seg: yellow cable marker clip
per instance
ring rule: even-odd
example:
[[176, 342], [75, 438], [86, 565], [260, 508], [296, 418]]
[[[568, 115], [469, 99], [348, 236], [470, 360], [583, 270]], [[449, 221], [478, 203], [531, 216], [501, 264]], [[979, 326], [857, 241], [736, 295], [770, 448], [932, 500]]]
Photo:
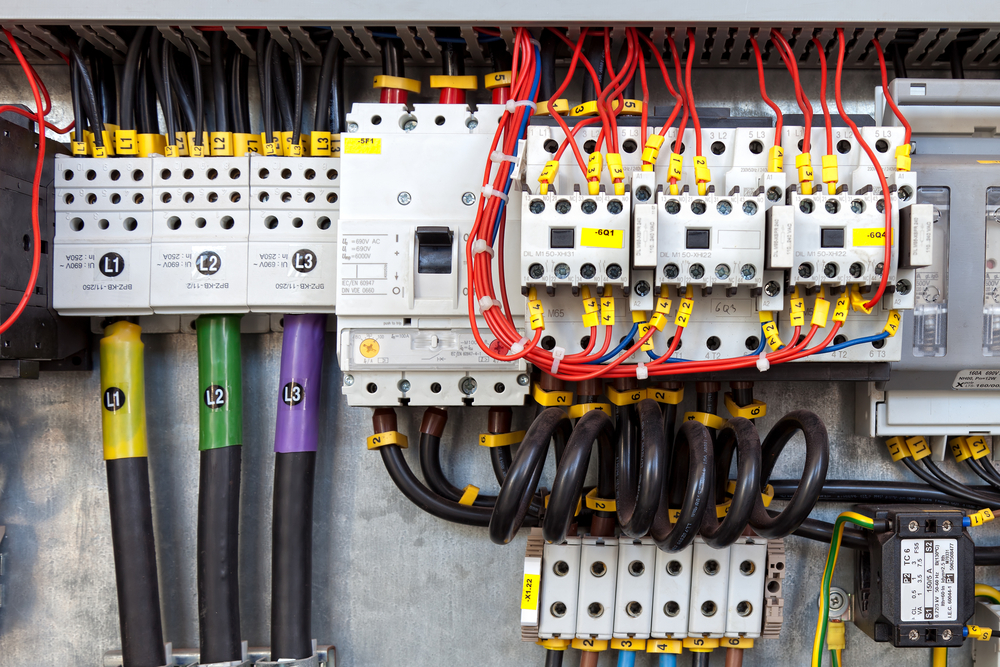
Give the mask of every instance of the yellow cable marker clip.
[[479, 488], [470, 484], [464, 488], [464, 492], [458, 501], [461, 505], [472, 506], [479, 495]]
[[773, 173], [779, 173], [783, 171], [783, 147], [776, 145], [769, 148], [767, 167], [768, 172]]
[[309, 135], [310, 145], [310, 156], [314, 156], [318, 157], [325, 156], [331, 156], [333, 152], [333, 137], [332, 133], [323, 131], [314, 131]]
[[990, 454], [990, 449], [984, 438], [981, 436], [970, 436], [965, 438], [966, 445], [969, 449], [971, 455], [974, 460], [978, 460]]
[[606, 403], [583, 403], [581, 404], [575, 404], [570, 407], [568, 414], [569, 418], [574, 419], [578, 419], [588, 412], [596, 410], [604, 413], [610, 415], [610, 405]]
[[853, 284], [850, 290], [851, 308], [856, 312], [861, 312], [869, 315], [872, 311], [872, 308], [866, 308], [864, 304], [866, 304], [868, 300], [865, 296], [861, 294], [859, 285]]
[[910, 147], [909, 143], [897, 147], [895, 152], [896, 160], [896, 167], [897, 171], [909, 172], [911, 168]]
[[629, 391], [621, 392], [617, 391], [614, 387], [609, 384], [605, 390], [606, 395], [613, 404], [620, 407], [636, 404], [646, 397], [644, 389], [636, 389]]
[[720, 639], [720, 647], [743, 649], [752, 649], [754, 645], [754, 641], [752, 638], [742, 637], [726, 637]]
[[797, 297], [797, 290], [795, 294], [789, 301], [790, 307], [790, 324], [794, 327], [803, 327], [805, 324], [805, 298]]
[[683, 649], [683, 642], [678, 639], [651, 639], [647, 641], [646, 648], [647, 653], [659, 654], [663, 653], [670, 654], [681, 654]]
[[80, 156], [84, 157], [88, 155], [87, 142], [85, 141], [72, 141], [71, 144], [72, 156]]
[[823, 155], [821, 159], [822, 169], [821, 175], [823, 182], [827, 184], [828, 195], [835, 195], [839, 178], [838, 161], [836, 155]]
[[590, 101], [581, 103], [575, 106], [570, 110], [569, 115], [572, 117], [589, 116], [598, 115], [597, 101]]
[[593, 298], [588, 287], [584, 286], [581, 292], [584, 311], [582, 318], [584, 326], [590, 328], [597, 327], [599, 323], [600, 319], [598, 303], [597, 299]]
[[620, 153], [608, 153], [606, 157], [609, 173], [613, 186], [615, 195], [618, 196], [624, 195], [625, 187], [624, 179], [625, 174]]
[[143, 345], [140, 326], [124, 321], [119, 321], [108, 326], [100, 343], [100, 360], [101, 404], [104, 460], [146, 457], [148, 452], [146, 419]]
[[690, 323], [690, 318], [693, 312], [694, 302], [692, 296], [692, 289], [690, 284], [687, 289], [687, 295], [681, 300], [677, 314], [675, 317], [675, 325], [684, 328]]
[[155, 153], [163, 155], [166, 144], [166, 139], [165, 135], [144, 133], [137, 135], [138, 156], [143, 157], [149, 157]]
[[476, 76], [472, 75], [430, 75], [429, 86], [433, 89], [448, 88], [466, 90], [476, 90], [478, 87], [478, 80]]
[[531, 298], [528, 303], [530, 328], [533, 330], [544, 329], [544, 308], [540, 300], [536, 298]]
[[821, 328], [825, 328], [827, 325], [830, 307], [830, 302], [825, 299], [821, 296], [817, 296], [814, 305], [811, 321], [811, 325]]
[[181, 156], [179, 147], [175, 145], [166, 145], [164, 148], [164, 156], [170, 158], [175, 158]]
[[989, 641], [992, 635], [992, 630], [989, 628], [976, 625], [967, 625], [968, 637], [974, 638], [979, 641]]
[[762, 323], [762, 333], [769, 347], [774, 351], [776, 351], [784, 345], [784, 344], [779, 335], [777, 324], [770, 318]]
[[602, 155], [598, 150], [589, 155], [586, 178], [588, 182], [588, 193], [591, 195], [598, 195], [600, 191], [600, 183], [603, 165], [603, 159]]
[[599, 301], [601, 310], [600, 315], [600, 323], [603, 325], [613, 325], [615, 321], [615, 304], [614, 297], [610, 295], [611, 290], [609, 287]]
[[972, 453], [966, 441], [966, 437], [961, 436], [950, 439], [948, 443], [951, 451], [957, 462], [961, 462], [972, 457]]
[[754, 400], [750, 405], [742, 407], [736, 404], [731, 393], [727, 391], [724, 395], [725, 404], [730, 414], [735, 417], [740, 417], [748, 419], [754, 419], [766, 416], [767, 406], [765, 402], [758, 400]]
[[664, 142], [665, 138], [661, 134], [653, 133], [647, 140], [642, 153], [642, 171], [653, 171], [658, 158], [658, 154]]
[[836, 301], [832, 318], [834, 322], [838, 322], [842, 324], [845, 322], [849, 311], [849, 298], [846, 294], [842, 294]]
[[886, 324], [883, 329], [883, 331], [889, 334], [889, 337], [893, 337], [897, 333], [901, 319], [901, 313], [896, 310], [892, 310], [889, 314]]
[[683, 647], [692, 652], [699, 652], [703, 653], [710, 652], [719, 646], [719, 640], [714, 638], [694, 637], [688, 637], [683, 640]]
[[137, 155], [139, 151], [138, 148], [138, 132], [135, 130], [119, 130], [115, 135], [115, 152], [119, 155]]
[[405, 435], [397, 431], [390, 431], [372, 435], [367, 438], [367, 445], [369, 450], [373, 450], [388, 445], [396, 445], [404, 449], [408, 447], [408, 441]]
[[[637, 324], [637, 334], [640, 339], [645, 338], [647, 334], [652, 326], [652, 324], [647, 322], [641, 322]], [[642, 343], [640, 349], [643, 351], [652, 351], [654, 348], [654, 343], [651, 336]]]
[[[666, 325], [668, 321], [667, 317], [670, 312], [672, 304], [670, 299], [665, 297], [660, 297], [656, 299], [655, 311], [650, 321], [650, 325], [656, 327], [658, 331], [662, 331]], [[667, 293], [664, 289], [662, 293]]]
[[230, 132], [212, 132], [210, 135], [210, 150], [212, 156], [233, 156], [234, 146], [234, 135]]
[[646, 397], [660, 403], [675, 405], [679, 404], [683, 401], [684, 393], [683, 387], [676, 390], [671, 390], [655, 387], [648, 387], [646, 390]]
[[234, 155], [241, 158], [249, 153], [260, 153], [261, 140], [260, 135], [243, 133], [234, 133]]
[[596, 511], [607, 511], [611, 512], [616, 511], [616, 501], [613, 499], [605, 499], [597, 497], [597, 488], [595, 487], [588, 492], [585, 497], [586, 506], [590, 509]]
[[[557, 99], [553, 105], [555, 112], [560, 115], [566, 115], [570, 109], [568, 99], [562, 98], [561, 99]], [[533, 115], [550, 115], [549, 108], [548, 109], [549, 100], [539, 101], [537, 109]]]
[[549, 639], [538, 639], [535, 643], [549, 650], [558, 651], [563, 651], [569, 648], [571, 644], [571, 639], [554, 638]]
[[639, 310], [631, 310], [632, 318], [632, 322], [638, 324], [644, 323], [648, 321], [648, 316], [647, 311]]
[[798, 180], [801, 184], [802, 194], [808, 195], [812, 194], [812, 189], [811, 184], [814, 177], [811, 161], [811, 157], [809, 153], [801, 153], [796, 156], [795, 163], [798, 173]]
[[571, 646], [575, 649], [587, 652], [601, 652], [607, 650], [608, 645], [608, 641], [604, 640], [598, 640], [590, 638], [585, 639], [573, 638]]
[[714, 414], [703, 412], [687, 412], [684, 416], [684, 421], [698, 421], [707, 427], [715, 430], [719, 430], [726, 424], [726, 420]]
[[988, 507], [978, 512], [969, 515], [970, 522], [970, 526], [977, 527], [987, 522], [994, 520], [995, 517], [992, 511]]
[[573, 396], [573, 392], [569, 391], [547, 391], [542, 389], [537, 383], [532, 386], [532, 396], [535, 401], [545, 407], [567, 407], [572, 405]]
[[484, 87], [490, 90], [503, 87], [510, 87], [512, 83], [512, 73], [509, 69], [508, 71], [496, 72], [491, 73], [484, 76]]
[[542, 196], [548, 194], [549, 186], [553, 184], [559, 169], [559, 160], [551, 160], [546, 162], [538, 178], [540, 185], [539, 191]]
[[613, 638], [611, 641], [610, 648], [622, 651], [630, 651], [634, 652], [641, 651], [645, 651], [647, 642], [647, 640], [643, 639], [626, 638], [624, 639]]
[[400, 77], [385, 75], [376, 75], [373, 80], [373, 88], [379, 89], [382, 88], [389, 88], [403, 90], [417, 94], [421, 93], [421, 82], [417, 80]]
[[490, 448], [513, 445], [521, 443], [526, 432], [523, 430], [514, 432], [494, 434], [488, 433], [483, 433], [479, 435], [479, 445]]
[[707, 192], [707, 186], [711, 179], [711, 175], [710, 170], [707, 164], [707, 159], [703, 156], [696, 156], [694, 159], [695, 181], [696, 181], [699, 195], [704, 196]]
[[913, 436], [905, 439], [905, 443], [911, 455], [916, 462], [928, 456], [932, 453], [930, 448], [927, 444], [925, 439], [921, 436]]
[[682, 178], [683, 159], [681, 155], [675, 152], [671, 152], [669, 160], [667, 178], [670, 183], [669, 192], [672, 196], [680, 193], [677, 184]]
[[893, 462], [897, 462], [903, 459], [912, 456], [906, 444], [905, 438], [901, 436], [895, 436], [887, 439], [886, 444]]

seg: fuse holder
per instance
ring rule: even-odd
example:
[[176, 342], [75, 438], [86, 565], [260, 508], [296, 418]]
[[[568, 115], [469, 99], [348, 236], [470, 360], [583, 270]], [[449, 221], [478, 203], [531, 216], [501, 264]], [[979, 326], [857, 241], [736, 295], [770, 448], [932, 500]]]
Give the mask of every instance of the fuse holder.
[[598, 195], [600, 191], [600, 182], [603, 165], [603, 158], [601, 152], [595, 151], [589, 155], [586, 178], [588, 182], [588, 193], [591, 195]]
[[766, 416], [767, 406], [765, 402], [758, 400], [754, 400], [750, 405], [742, 407], [736, 404], [731, 392], [726, 392], [724, 395], [725, 404], [730, 414], [734, 417], [740, 417], [748, 419], [754, 419]]
[[821, 157], [822, 169], [821, 176], [823, 182], [827, 184], [828, 195], [835, 195], [839, 178], [838, 161], [836, 155], [825, 155]]
[[526, 432], [523, 430], [513, 432], [496, 434], [488, 433], [483, 433], [479, 435], [479, 445], [490, 448], [515, 445], [522, 442]]
[[538, 178], [540, 185], [539, 191], [542, 196], [548, 194], [549, 187], [553, 184], [558, 172], [559, 166], [559, 160], [551, 160], [546, 162]]
[[686, 412], [684, 416], [684, 421], [697, 421], [709, 428], [716, 430], [721, 429], [726, 423], [725, 419], [714, 414], [703, 412], [691, 411], [693, 412]]
[[906, 172], [910, 171], [911, 166], [910, 147], [909, 143], [897, 147], [895, 152], [896, 160], [896, 170]]
[[405, 435], [397, 431], [390, 431], [372, 435], [367, 438], [367, 445], [369, 450], [373, 450], [388, 445], [396, 445], [404, 449], [408, 447], [408, 440]]
[[783, 147], [776, 145], [769, 149], [767, 165], [768, 172], [773, 173], [779, 173], [783, 171]]

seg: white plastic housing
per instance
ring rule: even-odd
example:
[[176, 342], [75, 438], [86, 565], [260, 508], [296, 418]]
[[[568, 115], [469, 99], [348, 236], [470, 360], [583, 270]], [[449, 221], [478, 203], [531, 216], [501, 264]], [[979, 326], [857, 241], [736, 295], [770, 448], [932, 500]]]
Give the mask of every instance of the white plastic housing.
[[689, 625], [693, 546], [689, 546], [676, 553], [669, 553], [657, 550], [656, 557], [652, 609], [651, 635], [655, 638], [683, 638], [687, 636]]
[[645, 639], [649, 637], [652, 614], [652, 598], [657, 547], [651, 538], [635, 540], [622, 536], [619, 540], [618, 576], [615, 608], [614, 637]]
[[743, 537], [730, 547], [730, 561], [725, 633], [726, 637], [741, 637], [756, 638], [760, 636], [764, 609], [763, 595], [767, 568], [767, 541], [759, 538], [752, 539]]
[[689, 631], [689, 635], [701, 635], [714, 638], [720, 638], [724, 636], [726, 628], [726, 613], [728, 597], [730, 562], [730, 549], [712, 549], [698, 537], [693, 544], [692, 573]]
[[579, 591], [576, 636], [583, 639], [592, 638], [602, 640], [611, 640], [613, 632], [615, 609], [618, 557], [618, 540], [614, 538], [595, 538], [590, 536], [582, 538], [580, 586]]
[[545, 544], [543, 550], [538, 634], [540, 639], [545, 639], [574, 636], [577, 622], [580, 572], [581, 541], [580, 537], [568, 537], [563, 544]]

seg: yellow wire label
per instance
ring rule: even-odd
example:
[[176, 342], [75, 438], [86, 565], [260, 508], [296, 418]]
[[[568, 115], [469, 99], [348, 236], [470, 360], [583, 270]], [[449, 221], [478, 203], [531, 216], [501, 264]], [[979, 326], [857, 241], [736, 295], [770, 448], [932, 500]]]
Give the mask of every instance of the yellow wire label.
[[376, 155], [381, 154], [381, 138], [371, 138], [349, 137], [344, 139], [343, 150], [344, 154], [371, 154]]
[[583, 228], [581, 231], [581, 246], [586, 247], [621, 249], [624, 245], [624, 230], [592, 228]]
[[790, 322], [793, 327], [803, 327], [805, 324], [805, 300], [802, 298], [792, 298], [790, 301]]
[[685, 298], [681, 300], [677, 314], [675, 318], [675, 325], [681, 327], [686, 327], [690, 322], [690, 318], [693, 311], [694, 301], [690, 298]]
[[602, 325], [613, 325], [615, 321], [615, 305], [613, 297], [608, 296], [600, 299], [601, 310], [600, 321]]
[[889, 337], [893, 337], [898, 330], [901, 319], [901, 313], [896, 310], [891, 310], [883, 331], [889, 334]]
[[530, 300], [528, 304], [529, 312], [529, 317], [530, 327], [534, 330], [544, 328], [544, 309], [540, 300]]
[[391, 431], [372, 435], [367, 438], [367, 446], [369, 450], [377, 449], [387, 445], [397, 445], [402, 448], [407, 448], [408, 444], [407, 436], [397, 431]]
[[233, 133], [229, 132], [212, 132], [210, 136], [211, 156], [233, 156], [234, 146], [234, 140]]
[[115, 133], [116, 153], [122, 155], [134, 155], [138, 154], [138, 134], [136, 130], [120, 130]]
[[514, 432], [494, 434], [488, 433], [479, 434], [479, 445], [490, 448], [494, 447], [507, 446], [518, 444], [522, 441], [526, 432], [523, 430]]
[[897, 462], [903, 459], [911, 456], [909, 449], [906, 445], [905, 439], [900, 436], [894, 436], [886, 440], [886, 444], [893, 462]]
[[143, 344], [140, 337], [141, 327], [123, 320], [109, 325], [100, 343], [101, 397], [104, 455], [105, 460], [142, 457], [147, 456], [146, 415], [145, 405]]
[[677, 153], [671, 153], [668, 166], [668, 179], [673, 180], [680, 180], [682, 176], [683, 157]]
[[260, 153], [260, 146], [261, 144], [259, 135], [242, 133], [236, 133], [233, 135], [234, 145], [234, 155], [238, 157], [242, 157], [249, 153]]
[[836, 301], [833, 315], [833, 319], [835, 322], [844, 323], [849, 311], [849, 298], [846, 294], [840, 296]]
[[684, 391], [683, 387], [676, 390], [670, 390], [654, 387], [648, 387], [646, 390], [646, 397], [660, 403], [671, 404], [676, 405], [682, 402], [684, 395]]
[[830, 302], [820, 297], [815, 300], [814, 305], [813, 314], [811, 320], [811, 324], [820, 328], [826, 328], [830, 307]]
[[774, 351], [778, 350], [783, 344], [779, 336], [777, 324], [773, 321], [768, 321], [762, 325], [762, 332], [769, 347]]
[[532, 386], [532, 397], [538, 403], [546, 407], [565, 407], [572, 404], [573, 396], [573, 392], [569, 391], [546, 391], [536, 384]]

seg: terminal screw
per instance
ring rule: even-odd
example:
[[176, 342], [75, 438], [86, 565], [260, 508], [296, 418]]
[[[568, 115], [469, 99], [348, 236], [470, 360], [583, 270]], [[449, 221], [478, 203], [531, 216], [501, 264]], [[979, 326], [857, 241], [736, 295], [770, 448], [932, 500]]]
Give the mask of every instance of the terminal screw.
[[773, 280], [766, 283], [763, 289], [765, 294], [769, 297], [773, 297], [779, 294], [781, 289], [779, 283]]

